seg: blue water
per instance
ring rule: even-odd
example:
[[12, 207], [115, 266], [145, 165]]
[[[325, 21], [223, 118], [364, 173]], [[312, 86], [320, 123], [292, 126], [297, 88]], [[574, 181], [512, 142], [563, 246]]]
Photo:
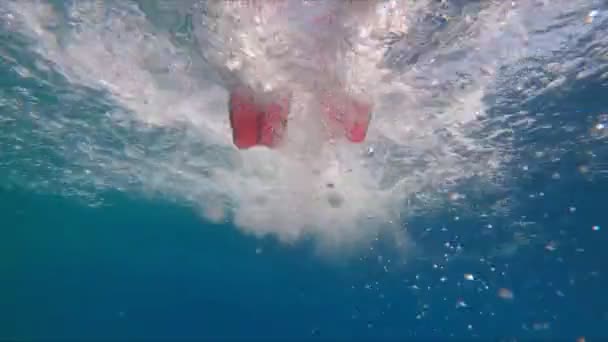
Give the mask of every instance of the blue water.
[[[451, 280], [463, 279], [463, 273], [474, 273], [495, 290], [479, 292], [477, 284], [460, 286], [440, 282], [438, 272], [426, 261], [411, 261], [405, 266], [387, 273], [379, 262], [356, 260], [347, 262], [317, 258], [307, 243], [286, 247], [272, 240], [247, 237], [230, 226], [209, 225], [191, 210], [160, 201], [153, 202], [114, 193], [104, 195], [112, 207], [89, 208], [64, 198], [3, 189], [0, 201], [2, 219], [0, 304], [4, 310], [0, 318], [2, 337], [29, 338], [160, 338], [229, 337], [326, 338], [467, 337], [574, 338], [578, 336], [597, 337], [605, 336], [604, 324], [608, 318], [608, 300], [604, 293], [606, 281], [605, 266], [607, 237], [605, 230], [593, 231], [592, 225], [607, 226], [603, 200], [608, 190], [608, 181], [588, 183], [575, 175], [566, 176], [558, 183], [539, 175], [525, 184], [529, 192], [545, 191], [545, 200], [528, 200], [514, 216], [527, 215], [531, 219], [539, 218], [548, 235], [538, 241], [538, 245], [508, 257], [491, 259], [498, 271], [492, 272], [477, 260], [465, 260], [452, 263], [440, 274]], [[412, 225], [443, 226], [448, 218], [428, 217]], [[497, 287], [511, 288], [515, 299], [506, 301], [496, 296]], [[557, 250], [548, 251], [543, 244], [550, 239], [558, 243]], [[466, 300], [467, 307], [455, 308], [459, 299]], [[531, 325], [549, 323], [546, 330]], [[409, 287], [413, 282], [419, 285], [417, 290]], [[465, 227], [479, 224], [464, 221]], [[576, 206], [574, 214], [567, 209]]]
[[[14, 152], [11, 138], [19, 130], [28, 130], [30, 122], [0, 121], [0, 226], [0, 339], [122, 339], [235, 338], [322, 339], [499, 338], [575, 340], [583, 336], [590, 341], [608, 338], [608, 297], [604, 292], [608, 285], [608, 213], [608, 149], [605, 138], [591, 138], [594, 127], [608, 112], [608, 83], [599, 76], [569, 81], [567, 85], [530, 100], [506, 96], [509, 101], [486, 100], [494, 114], [525, 111], [538, 119], [532, 128], [514, 133], [515, 159], [505, 166], [513, 177], [507, 189], [466, 198], [469, 211], [500, 198], [509, 198], [507, 215], [468, 215], [451, 206], [403, 219], [414, 242], [423, 252], [404, 258], [383, 235], [368, 248], [356, 251], [320, 251], [314, 240], [305, 239], [292, 244], [281, 243], [272, 236], [261, 238], [243, 232], [229, 223], [211, 224], [192, 207], [160, 196], [99, 189], [94, 195], [104, 201], [99, 207], [58, 191], [46, 191], [18, 180], [27, 179], [38, 185], [57, 175], [57, 170], [18, 169], [49, 150], [42, 137], [26, 151]], [[3, 98], [23, 103], [22, 109], [60, 107], [68, 85], [61, 77], [49, 84], [39, 84], [18, 75], [6, 60], [1, 60], [0, 83]], [[446, 241], [464, 251], [445, 262]], [[32, 55], [23, 54], [20, 63], [31, 66]], [[534, 158], [536, 151], [555, 151], [544, 158]], [[21, 97], [20, 88], [28, 89], [34, 98]], [[476, 183], [461, 184], [463, 194]], [[4, 52], [16, 47], [4, 40]], [[0, 104], [0, 113], [16, 108]]]
[[[589, 226], [606, 221], [601, 212], [600, 200], [607, 189], [605, 185], [579, 190], [578, 196], [552, 196], [552, 203], [530, 206], [553, 214], [543, 223], [556, 233], [562, 230], [586, 252], [578, 255], [567, 245], [559, 253], [562, 261], [541, 248], [496, 262], [499, 269], [508, 269], [508, 277], [491, 276], [474, 261], [451, 265], [445, 276], [452, 278], [462, 277], [463, 270], [485, 273], [491, 283], [511, 287], [517, 297], [513, 302], [505, 303], [491, 294], [479, 294], [475, 289], [438, 286], [436, 276], [427, 265], [415, 263], [398, 273], [385, 273], [374, 263], [358, 262], [346, 265], [328, 265], [315, 260], [306, 248], [284, 248], [273, 242], [244, 237], [233, 228], [207, 225], [189, 210], [162, 203], [153, 203], [109, 194], [115, 207], [103, 209], [88, 209], [61, 198], [35, 195], [13, 191], [2, 191], [2, 278], [0, 302], [4, 308], [0, 328], [5, 337], [55, 337], [60, 338], [262, 336], [372, 337], [468, 335], [489, 336], [601, 336], [606, 318], [605, 274], [591, 274], [601, 270], [606, 236], [603, 231], [593, 232]], [[412, 292], [404, 283], [418, 273], [434, 289], [432, 293]], [[521, 331], [521, 323], [534, 320], [551, 321], [552, 329], [543, 333]], [[415, 320], [418, 300], [428, 296], [430, 308], [424, 320]], [[458, 297], [470, 298], [469, 307], [455, 312], [454, 303]], [[577, 203], [576, 215], [563, 212], [564, 204]], [[554, 295], [558, 288], [565, 292], [564, 298]], [[478, 311], [494, 312], [495, 316], [480, 315]], [[467, 323], [474, 326], [473, 332], [466, 329]], [[365, 284], [373, 284], [373, 289], [364, 289]], [[255, 248], [262, 248], [263, 252], [256, 255]]]

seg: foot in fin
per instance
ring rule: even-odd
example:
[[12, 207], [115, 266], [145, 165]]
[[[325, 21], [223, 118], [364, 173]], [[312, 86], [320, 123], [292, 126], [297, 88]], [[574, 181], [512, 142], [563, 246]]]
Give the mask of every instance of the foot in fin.
[[246, 149], [260, 145], [273, 148], [279, 145], [286, 135], [287, 123], [287, 118], [289, 113], [290, 99], [289, 95], [258, 93], [247, 87], [242, 86], [234, 88], [230, 93], [229, 104], [230, 125], [231, 124], [234, 145], [240, 149]]
[[325, 116], [325, 124], [329, 127], [331, 135], [343, 135], [350, 141], [354, 143], [360, 143], [365, 140], [371, 118], [372, 105], [365, 101], [356, 99], [346, 94], [333, 92], [324, 94], [321, 98], [321, 103]]

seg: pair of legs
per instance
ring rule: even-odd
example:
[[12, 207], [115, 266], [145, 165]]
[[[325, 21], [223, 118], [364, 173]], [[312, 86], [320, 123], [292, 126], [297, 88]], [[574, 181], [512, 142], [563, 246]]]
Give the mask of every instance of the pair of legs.
[[[237, 86], [231, 90], [229, 101], [229, 113], [234, 145], [240, 149], [245, 149], [260, 145], [272, 148], [279, 146], [286, 137], [291, 98], [291, 94], [267, 93], [257, 92], [246, 86]], [[354, 98], [343, 92], [324, 92], [318, 96], [322, 111], [323, 125], [326, 129], [328, 138], [337, 138], [344, 137], [351, 142], [359, 143], [365, 140], [371, 115], [371, 104]]]

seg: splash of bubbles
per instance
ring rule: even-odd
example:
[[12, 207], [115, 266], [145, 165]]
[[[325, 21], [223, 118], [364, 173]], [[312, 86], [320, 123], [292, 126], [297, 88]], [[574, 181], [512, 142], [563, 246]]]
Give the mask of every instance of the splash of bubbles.
[[[511, 158], [503, 133], [511, 128], [495, 124], [501, 119], [486, 115], [483, 99], [495, 82], [499, 68], [519, 60], [529, 51], [525, 12], [509, 2], [441, 4], [434, 1], [403, 0], [355, 5], [297, 2], [255, 2], [256, 6], [233, 7], [240, 2], [145, 2], [139, 3], [83, 1], [58, 6], [48, 3], [8, 2], [0, 6], [4, 30], [22, 37], [36, 57], [30, 66], [13, 59], [12, 68], [28, 79], [63, 90], [55, 94], [63, 106], [50, 107], [11, 105], [16, 112], [25, 113], [33, 129], [15, 133], [13, 139], [27, 147], [47, 142], [61, 162], [43, 156], [20, 167], [26, 171], [12, 176], [17, 184], [35, 184], [26, 170], [40, 166], [52, 171], [45, 183], [51, 188], [69, 189], [78, 194], [108, 189], [155, 194], [197, 206], [208, 219], [218, 222], [232, 217], [237, 226], [256, 235], [272, 234], [287, 242], [311, 235], [336, 243], [375, 236], [379, 227], [391, 227], [398, 230], [401, 216], [441, 204], [449, 190], [467, 179], [476, 178], [492, 183], [500, 179], [502, 164]], [[276, 152], [261, 148], [240, 152], [232, 148], [226, 105], [226, 84], [236, 80], [265, 88], [289, 87], [297, 90], [292, 109], [289, 144]], [[361, 145], [327, 144], [317, 135], [313, 117], [318, 114], [310, 91], [319, 84], [340, 84], [376, 103], [367, 143]], [[16, 115], [2, 114], [2, 120], [16, 120]]]

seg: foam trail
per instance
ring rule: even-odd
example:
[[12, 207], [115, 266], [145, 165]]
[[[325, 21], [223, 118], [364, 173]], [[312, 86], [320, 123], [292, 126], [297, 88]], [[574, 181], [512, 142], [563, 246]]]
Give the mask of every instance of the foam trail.
[[[55, 142], [73, 164], [70, 178], [63, 179], [77, 189], [83, 181], [98, 187], [157, 194], [200, 207], [208, 219], [221, 220], [231, 216], [240, 228], [257, 235], [272, 234], [287, 242], [311, 235], [336, 244], [374, 237], [381, 226], [399, 229], [400, 216], [444, 201], [448, 190], [473, 176], [491, 182], [499, 177], [502, 163], [511, 157], [501, 142], [486, 137], [499, 135], [503, 127], [489, 125], [482, 99], [494, 81], [497, 69], [527, 55], [525, 20], [522, 10], [508, 2], [465, 2], [443, 6], [434, 1], [401, 1], [371, 3], [350, 7], [344, 2], [258, 2], [259, 7], [233, 7], [237, 2], [148, 2], [144, 5], [133, 2], [78, 1], [58, 7], [44, 2], [13, 1], [1, 5], [8, 30], [29, 37], [37, 54], [73, 85], [106, 92], [110, 109], [103, 114], [103, 127], [94, 127], [92, 118], [100, 113], [83, 113], [78, 128], [87, 150], [74, 153], [57, 138]], [[281, 150], [271, 151], [262, 148], [241, 152], [232, 148], [226, 108], [226, 83], [236, 79], [266, 88], [289, 87], [296, 90], [291, 118], [290, 142]], [[344, 85], [350, 90], [375, 102], [375, 111], [367, 142], [361, 145], [327, 144], [317, 134], [314, 117], [319, 115], [311, 90], [319, 83]], [[185, 41], [181, 41], [174, 30], [164, 29], [162, 17], [189, 18]], [[58, 134], [51, 121], [41, 124], [45, 135]], [[447, 22], [439, 15], [444, 11], [453, 18]], [[65, 125], [76, 128], [77, 123], [66, 119]], [[108, 144], [110, 135], [117, 145]]]

